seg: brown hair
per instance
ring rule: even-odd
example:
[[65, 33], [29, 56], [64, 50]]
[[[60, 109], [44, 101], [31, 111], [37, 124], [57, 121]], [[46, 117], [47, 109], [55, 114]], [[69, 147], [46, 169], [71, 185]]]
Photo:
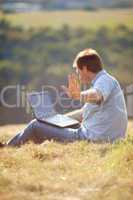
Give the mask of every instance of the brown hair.
[[86, 49], [82, 51], [78, 53], [78, 54], [75, 59], [73, 63], [73, 67], [77, 67], [82, 70], [84, 66], [86, 66], [89, 72], [90, 71], [94, 73], [97, 73], [103, 69], [102, 62], [100, 55], [93, 49]]

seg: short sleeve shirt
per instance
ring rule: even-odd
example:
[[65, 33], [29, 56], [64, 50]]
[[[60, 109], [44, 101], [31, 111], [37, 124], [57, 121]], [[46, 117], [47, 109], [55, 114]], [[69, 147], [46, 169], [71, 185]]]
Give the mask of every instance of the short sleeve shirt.
[[97, 74], [95, 78], [92, 82], [92, 88], [96, 89], [96, 90], [100, 91], [103, 97], [103, 101], [100, 105], [91, 103], [86, 103], [83, 107], [83, 120], [81, 125], [85, 131], [84, 132], [86, 138], [94, 141], [101, 140], [108, 141], [112, 141], [118, 138], [122, 138], [125, 137], [127, 126], [127, 114], [125, 102], [123, 93], [119, 83], [118, 82], [114, 77], [110, 75], [104, 70], [102, 70]]

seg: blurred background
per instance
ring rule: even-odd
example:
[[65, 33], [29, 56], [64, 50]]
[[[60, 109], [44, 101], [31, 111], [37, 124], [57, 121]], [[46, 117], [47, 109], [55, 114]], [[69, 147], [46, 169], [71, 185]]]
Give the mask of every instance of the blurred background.
[[[71, 71], [73, 59], [79, 51], [85, 48], [93, 48], [97, 50], [103, 59], [105, 69], [113, 75], [119, 80], [124, 92], [128, 110], [128, 116], [133, 118], [133, 34], [133, 0], [58, 0], [0, 0], [0, 89], [1, 97], [2, 99], [2, 92], [5, 87], [13, 85], [19, 85], [21, 93], [25, 93], [27, 91], [35, 90], [39, 91], [42, 86], [47, 85], [53, 85], [57, 87], [63, 84], [66, 84], [67, 78], [67, 74]], [[8, 108], [2, 104], [1, 99], [0, 100], [0, 124], [17, 123], [22, 123], [27, 122], [31, 119], [31, 115], [26, 113], [25, 106], [21, 106], [12, 108]], [[6, 92], [4, 97], [8, 103], [14, 104], [16, 97], [16, 89], [11, 90]]]

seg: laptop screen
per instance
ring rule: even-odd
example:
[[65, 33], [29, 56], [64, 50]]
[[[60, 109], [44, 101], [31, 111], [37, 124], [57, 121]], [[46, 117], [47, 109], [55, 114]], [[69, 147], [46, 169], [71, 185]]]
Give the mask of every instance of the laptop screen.
[[28, 96], [28, 100], [32, 108], [35, 115], [38, 119], [46, 118], [52, 116], [53, 116], [57, 113], [56, 112], [54, 108], [54, 104], [52, 102], [51, 97], [48, 91], [42, 91], [44, 92], [39, 92], [29, 93]]

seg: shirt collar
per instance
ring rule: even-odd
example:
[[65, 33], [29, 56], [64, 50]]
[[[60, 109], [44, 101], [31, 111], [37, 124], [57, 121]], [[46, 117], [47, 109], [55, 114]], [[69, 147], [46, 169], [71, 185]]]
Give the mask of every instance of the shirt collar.
[[108, 72], [105, 71], [107, 70], [102, 69], [104, 70], [102, 70], [99, 72], [97, 74], [93, 80], [91, 82], [92, 87], [93, 86], [97, 79], [102, 75]]

